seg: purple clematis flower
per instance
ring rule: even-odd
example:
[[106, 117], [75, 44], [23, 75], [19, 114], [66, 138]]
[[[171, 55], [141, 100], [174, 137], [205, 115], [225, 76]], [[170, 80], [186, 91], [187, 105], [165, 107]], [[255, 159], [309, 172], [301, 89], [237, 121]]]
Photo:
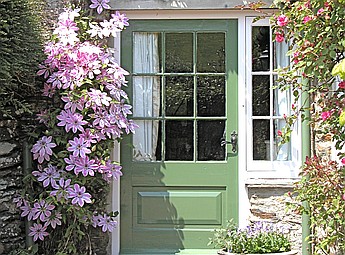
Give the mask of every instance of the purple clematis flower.
[[24, 200], [24, 205], [19, 208], [22, 210], [21, 217], [23, 217], [27, 216], [29, 221], [31, 221], [33, 218], [34, 214], [30, 205], [27, 201]]
[[92, 220], [94, 228], [95, 227], [97, 226], [102, 227], [102, 232], [107, 232], [107, 231], [111, 232], [114, 230], [117, 225], [117, 221], [115, 220], [111, 217], [105, 214], [103, 216], [101, 215], [93, 216]]
[[79, 131], [83, 132], [84, 130], [83, 125], [87, 124], [88, 122], [84, 120], [83, 119], [83, 115], [82, 115], [78, 113], [74, 113], [68, 118], [66, 120], [67, 123], [65, 127], [65, 128], [68, 133], [71, 128], [72, 130], [72, 132], [75, 133], [79, 130]]
[[59, 183], [52, 187], [56, 190], [51, 191], [50, 194], [52, 196], [56, 196], [59, 201], [63, 198], [66, 199], [68, 198], [68, 194], [69, 194], [67, 190], [68, 190], [69, 186], [70, 188], [71, 179], [68, 179], [66, 180], [62, 178], [57, 182]]
[[99, 15], [103, 11], [103, 7], [105, 9], [110, 9], [110, 6], [107, 4], [111, 1], [109, 0], [91, 0], [92, 4], [88, 7], [95, 9], [93, 8], [97, 8], [97, 12]]
[[47, 227], [46, 226], [42, 226], [42, 224], [40, 224], [34, 223], [32, 227], [30, 227], [31, 233], [30, 231], [29, 236], [33, 236], [33, 240], [36, 242], [39, 239], [43, 241], [44, 240], [44, 236], [48, 236], [49, 234], [50, 233], [46, 232]]
[[71, 140], [69, 141], [70, 147], [69, 146], [67, 150], [73, 152], [73, 157], [79, 157], [77, 156], [83, 157], [87, 156], [85, 155], [91, 153], [91, 151], [88, 147], [88, 145], [86, 141], [82, 138], [76, 138], [75, 136], [73, 141]]
[[54, 185], [56, 185], [56, 179], [59, 179], [60, 177], [60, 171], [58, 171], [57, 167], [50, 164], [49, 163], [48, 167], [43, 170], [43, 172], [39, 171], [35, 171], [34, 170], [33, 175], [37, 177], [38, 176], [37, 180], [43, 182], [43, 187], [47, 187], [50, 183], [54, 188]]
[[51, 213], [51, 212], [55, 207], [55, 206], [51, 204], [46, 202], [45, 200], [41, 200], [41, 201], [35, 203], [33, 209], [32, 207], [32, 211], [34, 214], [33, 219], [35, 220], [39, 218], [41, 221], [45, 221], [46, 217], [50, 217]]
[[74, 184], [73, 188], [69, 188], [68, 190], [69, 194], [68, 198], [72, 198], [72, 204], [78, 204], [81, 208], [84, 204], [85, 203], [91, 203], [91, 195], [88, 193], [86, 193], [86, 190], [84, 186], [80, 187], [79, 184]]
[[57, 147], [56, 146], [56, 144], [52, 142], [52, 136], [46, 137], [48, 136], [43, 136], [33, 147], [31, 150], [31, 151], [33, 154], [34, 159], [38, 159], [38, 162], [41, 163], [45, 160], [49, 161], [52, 154], [53, 153], [51, 148]]
[[62, 224], [61, 221], [62, 217], [61, 213], [57, 212], [56, 213], [51, 215], [50, 217], [46, 218], [46, 220], [44, 226], [44, 227], [48, 227], [49, 225], [54, 229], [55, 229], [57, 225], [61, 225]]
[[111, 160], [108, 160], [105, 165], [102, 165], [100, 169], [100, 171], [103, 175], [103, 179], [107, 181], [111, 181], [112, 179], [112, 178], [116, 180], [121, 176], [122, 176], [122, 171], [121, 173], [122, 166], [115, 164], [113, 164]]
[[76, 162], [75, 173], [76, 175], [81, 172], [83, 176], [89, 176], [87, 175], [94, 176], [95, 170], [96, 170], [100, 167], [99, 166], [94, 159], [90, 160], [88, 156], [81, 158]]

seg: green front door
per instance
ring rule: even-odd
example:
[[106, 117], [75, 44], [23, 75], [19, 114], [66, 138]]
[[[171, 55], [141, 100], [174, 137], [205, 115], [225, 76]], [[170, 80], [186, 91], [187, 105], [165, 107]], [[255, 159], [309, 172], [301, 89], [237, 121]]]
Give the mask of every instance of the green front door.
[[208, 238], [212, 236], [212, 230], [226, 224], [227, 219], [238, 219], [238, 177], [237, 146], [225, 143], [222, 139], [230, 140], [231, 133], [238, 131], [237, 118], [237, 20], [132, 20], [129, 28], [122, 33], [122, 65], [130, 72], [129, 81], [130, 100], [133, 105], [133, 118], [140, 127], [133, 136], [121, 142], [121, 159], [123, 166], [123, 176], [121, 180], [121, 206], [120, 211], [121, 245], [121, 254], [173, 254], [177, 253], [206, 254]]

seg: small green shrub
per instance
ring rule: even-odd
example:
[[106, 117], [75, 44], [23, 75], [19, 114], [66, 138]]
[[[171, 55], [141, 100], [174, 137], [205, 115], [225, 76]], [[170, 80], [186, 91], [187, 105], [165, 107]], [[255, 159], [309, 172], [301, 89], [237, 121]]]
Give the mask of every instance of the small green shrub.
[[214, 236], [207, 245], [214, 245], [215, 248], [221, 248], [228, 252], [236, 253], [243, 254], [241, 253], [261, 254], [291, 251], [291, 245], [287, 237], [284, 232], [284, 229], [278, 225], [267, 222], [257, 222], [243, 229], [239, 229], [231, 219], [225, 228], [219, 228], [214, 231]]

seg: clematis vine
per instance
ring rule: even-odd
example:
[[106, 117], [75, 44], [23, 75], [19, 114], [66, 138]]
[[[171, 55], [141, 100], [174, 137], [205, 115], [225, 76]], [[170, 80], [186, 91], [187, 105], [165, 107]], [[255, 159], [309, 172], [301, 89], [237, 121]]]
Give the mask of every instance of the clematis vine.
[[[113, 50], [108, 48], [104, 39], [115, 36], [129, 25], [125, 15], [117, 12], [110, 15], [110, 19], [96, 22], [86, 14], [91, 10], [67, 9], [59, 16], [57, 26], [51, 39], [44, 48], [46, 59], [39, 67], [37, 74], [45, 78], [43, 93], [53, 103], [38, 114], [38, 120], [42, 125], [42, 131], [36, 135], [37, 139], [31, 150], [33, 157], [37, 164], [31, 176], [33, 190], [16, 198], [14, 202], [21, 211], [21, 216], [33, 222], [29, 234], [35, 241], [50, 242], [52, 231], [60, 233], [61, 240], [49, 243], [57, 250], [65, 254], [67, 248], [73, 250], [79, 242], [88, 242], [85, 232], [89, 231], [90, 225], [104, 232], [112, 231], [117, 227], [116, 212], [106, 212], [105, 199], [110, 181], [119, 179], [122, 175], [122, 167], [111, 159], [110, 152], [115, 140], [120, 138], [125, 134], [134, 133], [137, 125], [127, 117], [131, 112], [131, 106], [126, 103], [127, 95], [123, 88], [127, 83], [125, 76], [129, 74], [114, 59], [112, 55]], [[109, 0], [92, 0], [89, 7], [96, 10], [99, 15], [105, 10], [110, 9]], [[72, 224], [79, 231], [80, 235], [67, 231]], [[85, 250], [82, 254], [91, 252]]]

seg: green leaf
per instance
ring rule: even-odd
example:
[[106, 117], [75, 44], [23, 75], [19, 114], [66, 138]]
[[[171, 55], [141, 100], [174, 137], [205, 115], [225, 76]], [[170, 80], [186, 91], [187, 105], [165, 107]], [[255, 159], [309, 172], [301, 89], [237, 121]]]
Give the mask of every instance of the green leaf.
[[340, 78], [344, 80], [345, 78], [345, 59], [342, 59], [339, 63], [334, 66], [332, 70], [332, 75], [334, 76], [339, 75]]

